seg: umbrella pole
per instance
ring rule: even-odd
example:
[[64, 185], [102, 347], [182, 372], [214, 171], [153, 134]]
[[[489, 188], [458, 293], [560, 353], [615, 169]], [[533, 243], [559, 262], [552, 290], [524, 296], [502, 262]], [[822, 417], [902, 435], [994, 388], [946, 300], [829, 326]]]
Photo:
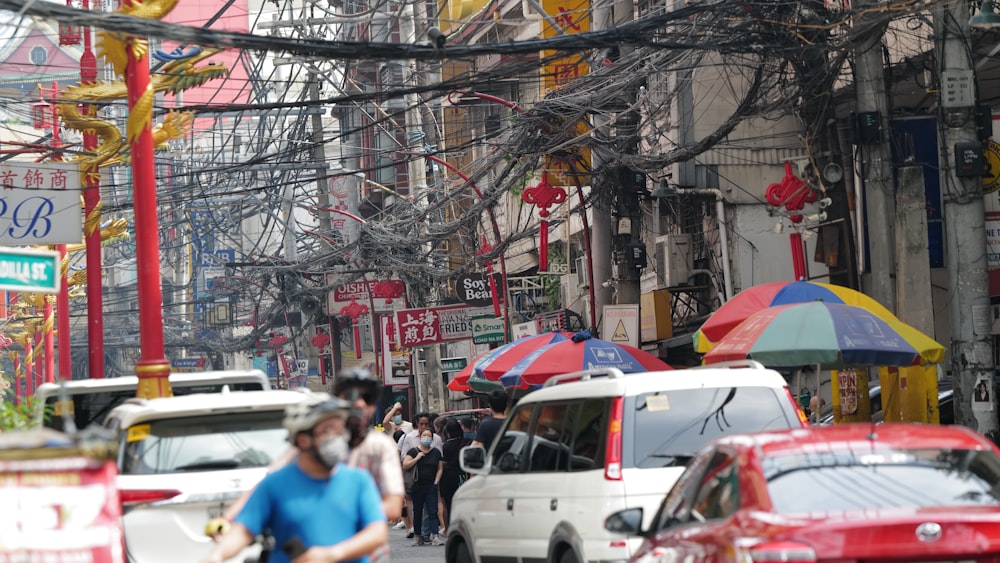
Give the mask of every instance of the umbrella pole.
[[796, 371], [796, 401], [799, 402], [801, 408], [801, 393], [802, 385], [801, 381], [802, 375], [802, 369], [798, 368]]
[[814, 413], [814, 423], [818, 423], [820, 419], [820, 412], [822, 409], [822, 400], [820, 392], [821, 390], [821, 381], [820, 364], [817, 363], [815, 373], [816, 371], [816, 403], [817, 407]]

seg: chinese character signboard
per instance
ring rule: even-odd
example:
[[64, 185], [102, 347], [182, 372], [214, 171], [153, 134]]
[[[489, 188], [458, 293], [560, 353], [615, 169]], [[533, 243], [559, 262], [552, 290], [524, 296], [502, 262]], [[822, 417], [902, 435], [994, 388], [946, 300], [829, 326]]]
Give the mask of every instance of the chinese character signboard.
[[[328, 295], [327, 310], [331, 312], [339, 311], [343, 307], [349, 305], [353, 299], [356, 303], [373, 308], [375, 313], [390, 313], [405, 307], [405, 283], [398, 279], [389, 279], [385, 280], [366, 280], [351, 282], [337, 286]], [[328, 286], [334, 286], [341, 274], [327, 274], [326, 282]]]
[[5, 161], [0, 164], [0, 245], [70, 244], [79, 243], [83, 240], [80, 172], [78, 163], [65, 162], [26, 163]]
[[462, 305], [445, 307], [408, 309], [396, 312], [396, 321], [400, 345], [404, 347], [413, 347], [472, 338], [472, 326], [469, 316], [469, 307]]
[[[542, 38], [550, 38], [566, 34], [573, 34], [587, 32], [591, 21], [589, 0], [543, 0], [542, 4], [544, 11], [552, 17], [542, 23]], [[545, 61], [543, 69], [545, 90], [551, 91], [587, 73], [589, 68], [583, 57], [578, 53]], [[546, 50], [541, 52], [543, 58], [550, 57], [558, 53], [552, 50]], [[550, 24], [550, 20], [557, 25], [558, 30]]]
[[[552, 17], [542, 23], [542, 38], [550, 38], [562, 35], [588, 32], [591, 20], [589, 0], [543, 0], [542, 5], [545, 12]], [[589, 72], [589, 66], [581, 54], [575, 54], [549, 59], [557, 54], [556, 50], [543, 50], [541, 56], [545, 61], [542, 70], [545, 91], [552, 91]], [[550, 184], [558, 186], [575, 186], [579, 181], [570, 172], [569, 161], [577, 161], [576, 170], [581, 172], [585, 169], [589, 169], [590, 153], [588, 148], [581, 147], [571, 149], [560, 155], [545, 155], [545, 167]], [[588, 135], [589, 129], [584, 122], [580, 121], [575, 126], [571, 123], [553, 124], [551, 134], [563, 135], [567, 140]], [[587, 183], [587, 178], [580, 178], [580, 182]], [[549, 20], [555, 23], [558, 29], [551, 25]]]

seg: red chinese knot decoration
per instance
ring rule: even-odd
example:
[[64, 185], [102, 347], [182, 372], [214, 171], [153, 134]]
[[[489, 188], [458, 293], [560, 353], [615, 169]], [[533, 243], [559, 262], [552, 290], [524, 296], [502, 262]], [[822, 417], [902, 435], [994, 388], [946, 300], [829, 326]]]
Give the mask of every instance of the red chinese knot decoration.
[[[797, 211], [802, 210], [805, 204], [815, 202], [817, 198], [817, 192], [809, 187], [808, 183], [793, 174], [791, 162], [785, 162], [785, 176], [780, 183], [770, 184], [765, 193], [767, 201], [774, 206], [784, 206], [787, 211]], [[790, 215], [789, 220], [794, 223], [800, 223], [803, 219], [802, 214]]]
[[536, 186], [524, 189], [521, 195], [522, 201], [534, 205], [539, 208], [540, 224], [539, 257], [539, 271], [548, 270], [548, 257], [547, 253], [548, 241], [548, 225], [549, 207], [564, 202], [567, 194], [561, 187], [553, 186], [548, 183], [548, 174], [543, 171], [541, 182]]
[[369, 309], [367, 305], [359, 304], [352, 298], [350, 304], [340, 309], [340, 314], [351, 319], [352, 323], [355, 352], [356, 358], [360, 359], [362, 356], [360, 336], [360, 328], [356, 322], [360, 317], [369, 313]]

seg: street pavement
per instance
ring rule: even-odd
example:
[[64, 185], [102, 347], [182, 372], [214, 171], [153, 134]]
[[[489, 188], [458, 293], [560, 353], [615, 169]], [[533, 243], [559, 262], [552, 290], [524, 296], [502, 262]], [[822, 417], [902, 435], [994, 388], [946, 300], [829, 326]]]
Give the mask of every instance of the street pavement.
[[406, 539], [407, 531], [404, 529], [389, 529], [389, 539], [392, 559], [394, 563], [404, 562], [407, 563], [442, 563], [444, 560], [444, 547], [427, 545], [421, 546], [412, 546], [414, 539]]

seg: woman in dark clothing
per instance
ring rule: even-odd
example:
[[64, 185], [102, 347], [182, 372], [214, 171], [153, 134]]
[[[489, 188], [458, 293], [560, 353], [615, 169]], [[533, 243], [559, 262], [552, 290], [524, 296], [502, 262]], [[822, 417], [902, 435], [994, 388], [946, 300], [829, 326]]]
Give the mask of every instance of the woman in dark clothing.
[[450, 514], [453, 496], [463, 481], [464, 473], [460, 468], [459, 457], [461, 448], [471, 443], [471, 439], [465, 438], [461, 424], [453, 420], [447, 423], [444, 430], [446, 440], [443, 444], [443, 452], [442, 461], [443, 469], [439, 487], [439, 493], [441, 497], [444, 511], [444, 521], [446, 530], [450, 520]]
[[[432, 446], [433, 434], [430, 428], [425, 428], [420, 435], [420, 445], [409, 450], [402, 461], [402, 469], [406, 471], [417, 466], [417, 477], [410, 492], [412, 500], [413, 516], [412, 520], [416, 539], [413, 545], [444, 545], [438, 534], [438, 488], [442, 473], [442, 455], [440, 451]], [[428, 510], [428, 521], [431, 522], [432, 529], [422, 529], [424, 509]]]

